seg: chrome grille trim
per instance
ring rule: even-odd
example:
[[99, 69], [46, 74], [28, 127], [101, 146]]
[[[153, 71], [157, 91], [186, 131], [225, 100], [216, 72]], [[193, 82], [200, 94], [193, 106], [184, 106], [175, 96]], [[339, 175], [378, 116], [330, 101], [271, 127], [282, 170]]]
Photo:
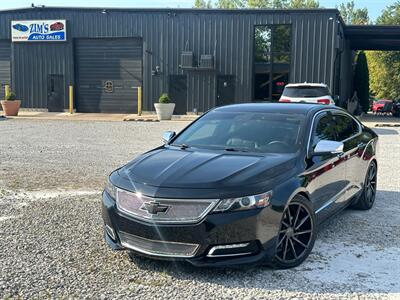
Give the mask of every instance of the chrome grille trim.
[[187, 205], [187, 206], [199, 204], [209, 204], [199, 215], [183, 218], [163, 218], [156, 214], [151, 214], [142, 210], [142, 208], [136, 209], [137, 212], [128, 210], [121, 206], [119, 199], [120, 191], [127, 194], [131, 194], [135, 197], [138, 197], [136, 193], [117, 188], [117, 194], [116, 204], [118, 210], [123, 213], [139, 220], [148, 222], [152, 224], [193, 224], [198, 223], [203, 220], [208, 213], [219, 203], [220, 199], [181, 199], [157, 198], [151, 197], [144, 195], [139, 195], [144, 199], [143, 202], [156, 202], [162, 205], [167, 205], [173, 208], [173, 204], [181, 204], [182, 206]]
[[[157, 256], [161, 257], [180, 258], [190, 258], [195, 256], [200, 246], [199, 244], [184, 243], [167, 241], [153, 240], [141, 237], [124, 232], [119, 232], [120, 241], [122, 246], [129, 249], [136, 251], [143, 254]], [[168, 249], [165, 251], [157, 251], [153, 249], [157, 247]], [[177, 251], [177, 248], [189, 250], [186, 253]], [[147, 248], [141, 247], [137, 245], [139, 242], [147, 246]], [[170, 251], [176, 246], [176, 250], [174, 252]]]

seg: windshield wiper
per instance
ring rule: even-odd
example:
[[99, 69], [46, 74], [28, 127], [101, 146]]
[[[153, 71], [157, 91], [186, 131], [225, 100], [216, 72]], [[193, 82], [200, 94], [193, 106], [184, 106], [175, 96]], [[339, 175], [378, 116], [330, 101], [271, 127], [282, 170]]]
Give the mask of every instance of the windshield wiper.
[[227, 151], [234, 152], [250, 152], [246, 149], [230, 148], [226, 148], [223, 150]]
[[184, 150], [185, 149], [190, 148], [190, 146], [186, 144], [182, 143], [184, 144], [172, 144], [172, 146], [178, 147]]

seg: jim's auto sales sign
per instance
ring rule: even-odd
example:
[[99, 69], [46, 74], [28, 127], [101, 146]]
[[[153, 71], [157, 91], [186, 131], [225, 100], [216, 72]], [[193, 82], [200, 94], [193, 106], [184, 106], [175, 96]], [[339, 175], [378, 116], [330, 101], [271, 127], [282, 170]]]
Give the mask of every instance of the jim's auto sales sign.
[[17, 21], [11, 21], [11, 36], [13, 42], [39, 42], [66, 41], [66, 20], [35, 20], [23, 21], [19, 20]]

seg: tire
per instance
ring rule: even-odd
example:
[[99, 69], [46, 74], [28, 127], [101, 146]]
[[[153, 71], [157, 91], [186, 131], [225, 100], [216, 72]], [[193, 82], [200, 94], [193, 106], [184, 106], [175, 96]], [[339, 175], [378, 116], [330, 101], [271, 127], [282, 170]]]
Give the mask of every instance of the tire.
[[360, 196], [355, 203], [351, 205], [351, 207], [356, 209], [363, 210], [368, 210], [372, 208], [375, 201], [376, 196], [377, 178], [377, 165], [375, 161], [372, 161], [369, 166], [365, 177], [364, 184], [362, 192]]
[[283, 214], [279, 229], [275, 256], [272, 263], [274, 267], [281, 269], [291, 268], [300, 265], [309, 255], [313, 248], [316, 237], [317, 227], [315, 213], [308, 199], [300, 195], [296, 195], [290, 203], [286, 207]]

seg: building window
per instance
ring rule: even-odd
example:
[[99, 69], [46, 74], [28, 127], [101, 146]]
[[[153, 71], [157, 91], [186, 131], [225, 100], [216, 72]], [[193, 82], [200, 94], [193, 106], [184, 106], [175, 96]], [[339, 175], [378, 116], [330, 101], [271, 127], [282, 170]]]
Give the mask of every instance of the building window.
[[267, 26], [256, 26], [255, 31], [255, 61], [261, 63], [270, 63], [271, 61], [271, 45], [272, 41], [271, 34], [271, 28]]
[[281, 94], [284, 86], [288, 83], [289, 77], [291, 49], [291, 25], [256, 25], [254, 33], [254, 100], [259, 101], [275, 101], [279, 100]]

